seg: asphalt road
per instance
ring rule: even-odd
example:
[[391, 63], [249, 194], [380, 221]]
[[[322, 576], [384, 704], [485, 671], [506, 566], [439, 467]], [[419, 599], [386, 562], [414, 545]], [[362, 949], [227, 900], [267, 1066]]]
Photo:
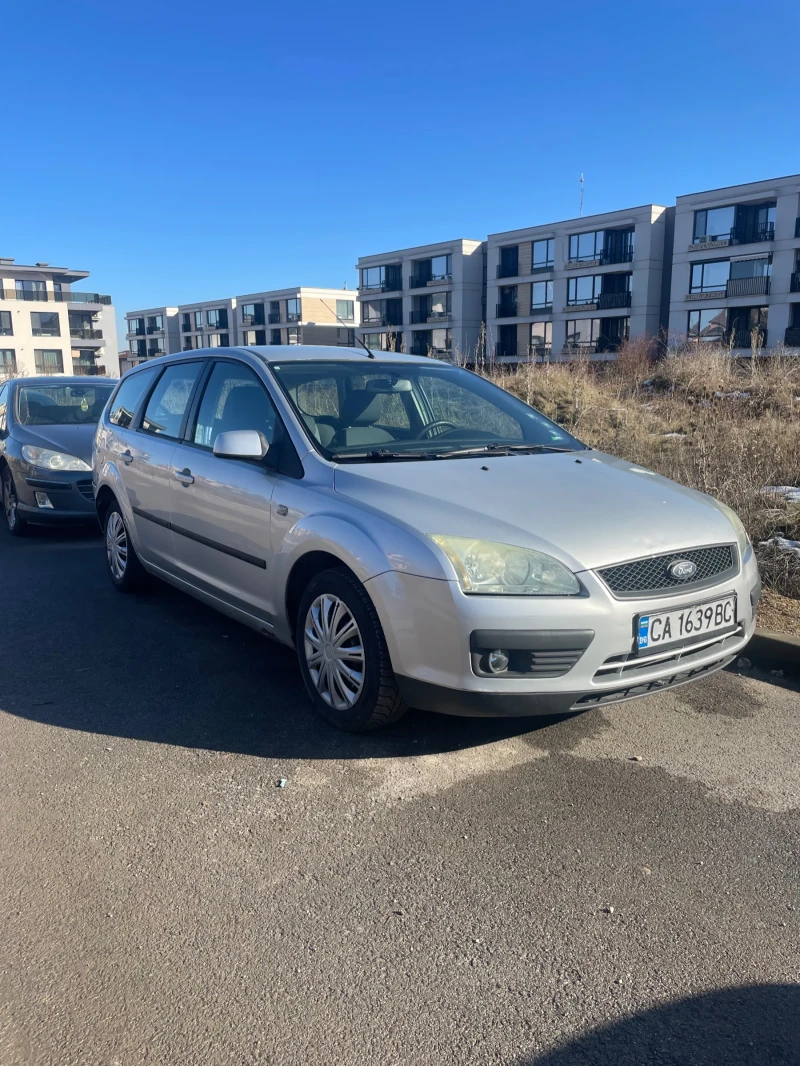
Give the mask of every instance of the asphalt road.
[[774, 677], [727, 672], [679, 691], [565, 720], [470, 721], [413, 713], [383, 735], [357, 739], [337, 732], [310, 713], [292, 655], [165, 586], [133, 599], [110, 587], [98, 537], [48, 531], [19, 542], [0, 535], [0, 1065], [5, 1066], [325, 1066], [603, 1064], [618, 1066], [800, 1063], [800, 691]]

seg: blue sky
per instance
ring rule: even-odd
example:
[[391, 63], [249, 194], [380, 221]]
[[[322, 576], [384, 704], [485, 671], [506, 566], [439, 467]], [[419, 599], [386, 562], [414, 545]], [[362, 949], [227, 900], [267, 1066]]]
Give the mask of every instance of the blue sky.
[[89, 286], [111, 294], [119, 311], [299, 284], [355, 286], [357, 256], [432, 241], [469, 237], [578, 215], [579, 175], [585, 173], [585, 214], [652, 202], [668, 204], [684, 192], [800, 172], [796, 47], [800, 36], [800, 7], [795, 0], [659, 2], [479, 3], [468, 0], [286, 4], [75, 0], [70, 2], [7, 0], [0, 29], [3, 86], [1, 255], [92, 270]]

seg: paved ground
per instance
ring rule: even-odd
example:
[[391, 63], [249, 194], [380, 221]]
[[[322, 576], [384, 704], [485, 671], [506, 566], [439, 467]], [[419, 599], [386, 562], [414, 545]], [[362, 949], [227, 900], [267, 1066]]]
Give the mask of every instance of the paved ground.
[[154, 1066], [535, 1064], [763, 1064], [800, 1062], [800, 857], [800, 692], [776, 679], [727, 673], [677, 692], [559, 722], [480, 722], [412, 714], [383, 736], [360, 739], [337, 733], [309, 713], [293, 656], [169, 589], [158, 587], [144, 598], [122, 598], [108, 583], [98, 538], [50, 532], [19, 543], [0, 537], [2, 628], [0, 635], [0, 1065], [5, 1066]]

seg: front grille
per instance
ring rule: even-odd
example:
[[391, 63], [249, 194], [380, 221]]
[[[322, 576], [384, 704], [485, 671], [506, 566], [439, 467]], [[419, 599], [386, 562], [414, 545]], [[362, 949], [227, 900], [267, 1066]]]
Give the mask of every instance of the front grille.
[[[735, 574], [737, 570], [737, 558], [734, 545], [720, 545], [655, 556], [600, 569], [596, 572], [615, 596], [623, 598], [634, 598], [643, 593], [650, 595], [662, 594], [684, 588], [694, 588], [716, 584]], [[690, 580], [681, 580], [670, 575], [668, 567], [677, 560], [688, 560], [694, 563], [698, 569]]]
[[729, 665], [737, 656], [732, 654], [707, 664], [676, 673], [669, 677], [656, 679], [614, 690], [587, 694], [578, 699], [570, 709], [574, 711], [582, 711], [594, 706], [616, 703], [659, 692], [705, 676]]
[[94, 498], [93, 484], [91, 479], [87, 479], [83, 480], [76, 481], [76, 486], [80, 494], [86, 499], [93, 502]]
[[658, 653], [643, 657], [633, 653], [611, 656], [595, 671], [593, 682], [612, 681], [616, 678], [625, 679], [645, 674], [649, 671], [666, 669], [671, 665], [690, 665], [710, 653], [725, 652], [744, 636], [744, 626], [740, 621], [734, 629], [717, 636], [705, 637], [693, 642], [689, 640], [681, 647], [676, 649], [671, 653]]

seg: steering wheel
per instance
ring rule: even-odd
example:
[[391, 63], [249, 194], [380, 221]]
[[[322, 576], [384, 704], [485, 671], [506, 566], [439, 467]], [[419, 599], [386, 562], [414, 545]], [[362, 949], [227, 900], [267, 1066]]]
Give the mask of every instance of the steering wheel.
[[448, 427], [456, 431], [459, 427], [451, 421], [443, 420], [437, 420], [424, 426], [417, 435], [417, 439], [421, 439], [425, 435], [429, 436], [432, 429], [439, 427]]

